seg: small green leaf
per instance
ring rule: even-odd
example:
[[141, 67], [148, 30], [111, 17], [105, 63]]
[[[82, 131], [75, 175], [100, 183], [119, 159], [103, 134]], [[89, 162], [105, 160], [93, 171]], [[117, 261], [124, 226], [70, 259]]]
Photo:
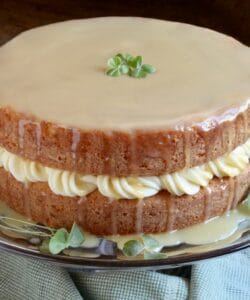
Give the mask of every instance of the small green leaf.
[[122, 59], [118, 56], [116, 56], [114, 57], [115, 65], [118, 66], [122, 63]]
[[130, 59], [129, 64], [130, 67], [135, 69], [140, 67], [142, 63], [142, 58], [141, 56], [137, 56], [137, 57]]
[[81, 246], [85, 239], [85, 238], [82, 232], [75, 222], [72, 227], [69, 236], [68, 234], [68, 238], [66, 244], [67, 247], [77, 247]]
[[162, 259], [167, 257], [168, 256], [164, 253], [157, 252], [151, 251], [144, 251], [144, 258], [147, 259]]
[[109, 67], [114, 68], [116, 67], [116, 64], [114, 58], [110, 58], [109, 60], [108, 58], [107, 64]]
[[120, 53], [115, 56], [118, 57], [121, 59], [121, 63], [126, 63], [126, 59], [124, 55]]
[[53, 237], [50, 239], [49, 246], [49, 251], [53, 254], [57, 254], [61, 252], [62, 250], [66, 248], [66, 243], [69, 235], [66, 229], [64, 228], [60, 228], [62, 229], [57, 230]]
[[127, 74], [129, 71], [129, 67], [127, 65], [123, 64], [122, 66], [121, 64], [120, 71], [122, 74]]
[[113, 57], [115, 58], [111, 58], [107, 61], [107, 65], [112, 68], [114, 68], [118, 66], [122, 63], [122, 59], [118, 56]]
[[123, 253], [127, 256], [136, 256], [140, 254], [144, 249], [144, 247], [142, 243], [136, 240], [128, 240], [124, 245], [123, 249]]
[[117, 76], [121, 75], [121, 73], [119, 69], [117, 68], [111, 68], [113, 69], [108, 69], [106, 73], [108, 75], [114, 77], [119, 77]]
[[122, 63], [127, 64], [128, 66], [129, 61], [130, 61], [134, 58], [129, 54], [122, 54], [120, 53], [115, 56], [118, 56], [120, 58], [121, 58]]
[[152, 237], [148, 235], [143, 235], [142, 238], [146, 249], [149, 250], [154, 250], [160, 247], [160, 245], [158, 241]]
[[142, 63], [142, 57], [141, 56], [137, 56], [135, 59], [136, 64], [136, 68], [137, 68], [141, 67]]
[[129, 74], [131, 77], [138, 78], [145, 78], [147, 75], [147, 73], [140, 68], [132, 70], [131, 70]]
[[153, 73], [157, 70], [152, 66], [147, 64], [143, 64], [142, 66], [142, 70], [148, 73], [149, 74]]
[[125, 54], [124, 57], [125, 60], [128, 64], [133, 58], [133, 56], [129, 54]]
[[119, 57], [123, 62], [125, 59], [124, 55], [120, 53], [119, 53], [114, 57]]
[[113, 77], [117, 77], [121, 75], [127, 74], [131, 77], [138, 78], [145, 78], [147, 75], [152, 73], [156, 71], [156, 69], [152, 66], [148, 64], [142, 64], [142, 56], [139, 55], [135, 57], [129, 54], [125, 54], [119, 53], [118, 54], [111, 58], [107, 61], [108, 69], [106, 72], [106, 74]]
[[49, 253], [50, 252], [49, 248], [49, 244], [50, 240], [49, 239], [45, 239], [45, 241], [44, 239], [40, 247], [39, 248], [40, 251], [44, 253]]

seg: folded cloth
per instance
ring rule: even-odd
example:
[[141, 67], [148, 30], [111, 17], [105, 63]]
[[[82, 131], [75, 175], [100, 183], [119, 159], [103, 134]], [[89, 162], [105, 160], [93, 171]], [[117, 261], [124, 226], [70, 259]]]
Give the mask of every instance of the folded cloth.
[[157, 272], [155, 271], [134, 271], [102, 272], [98, 273], [86, 272], [70, 272], [65, 269], [43, 261], [19, 256], [0, 251], [0, 299], [7, 300], [55, 300], [59, 299], [68, 300], [93, 299], [100, 300], [138, 300], [151, 299], [156, 300], [161, 299], [180, 300], [184, 299], [199, 300], [215, 299], [224, 300], [250, 300], [250, 248], [237, 253], [199, 263], [189, 267]]

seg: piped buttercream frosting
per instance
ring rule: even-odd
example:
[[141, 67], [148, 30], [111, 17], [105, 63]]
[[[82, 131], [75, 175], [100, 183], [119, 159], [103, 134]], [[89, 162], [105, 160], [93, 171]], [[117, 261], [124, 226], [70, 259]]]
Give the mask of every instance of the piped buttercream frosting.
[[56, 169], [44, 166], [42, 164], [28, 160], [9, 152], [3, 148], [0, 148], [0, 167], [2, 167], [13, 176], [16, 180], [24, 183], [33, 182], [48, 182], [49, 187], [55, 194], [64, 196], [73, 197], [78, 196], [80, 197], [85, 196], [97, 189], [104, 196], [116, 199], [140, 199], [152, 196], [162, 190], [166, 190], [170, 193], [179, 196], [184, 194], [193, 195], [199, 192], [200, 188], [208, 186], [213, 177], [233, 177], [237, 176], [246, 169], [249, 164], [250, 154], [250, 138], [246, 143], [238, 147], [231, 152], [220, 157], [205, 164], [191, 168], [186, 168], [176, 172], [159, 176], [127, 177], [116, 177], [101, 175], [97, 176], [89, 175], [82, 175], [74, 172]]

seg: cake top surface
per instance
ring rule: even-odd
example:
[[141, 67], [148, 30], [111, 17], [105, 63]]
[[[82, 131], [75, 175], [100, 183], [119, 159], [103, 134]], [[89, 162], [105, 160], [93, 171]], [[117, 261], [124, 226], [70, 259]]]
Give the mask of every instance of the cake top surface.
[[[34, 29], [23, 33], [0, 48], [0, 106], [9, 106], [20, 112], [31, 114], [40, 119], [55, 122], [63, 125], [82, 128], [113, 129], [126, 129], [170, 126], [190, 120], [201, 120], [217, 113], [222, 109], [249, 104], [250, 94], [250, 50], [234, 39], [207, 29], [185, 24], [143, 18], [123, 17], [106, 17], [58, 23]], [[142, 79], [134, 78], [127, 76], [113, 77], [106, 75], [107, 60], [118, 53], [128, 53], [134, 56], [141, 55], [144, 62], [154, 66], [158, 71]]]

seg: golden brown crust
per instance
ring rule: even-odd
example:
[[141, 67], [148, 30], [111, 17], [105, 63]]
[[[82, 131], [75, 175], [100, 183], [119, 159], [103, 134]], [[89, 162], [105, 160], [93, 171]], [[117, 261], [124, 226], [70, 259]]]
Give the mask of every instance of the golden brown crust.
[[236, 207], [237, 203], [241, 201], [248, 191], [250, 187], [250, 166], [247, 170], [236, 178], [231, 179], [227, 178], [221, 179], [216, 178], [211, 181], [208, 189], [203, 189], [194, 196], [185, 195], [179, 196], [170, 195], [167, 191], [162, 191], [156, 195], [142, 200], [112, 200], [102, 196], [97, 190], [84, 198], [72, 198], [55, 195], [49, 188], [47, 183], [32, 183], [25, 185], [15, 180], [11, 174], [0, 168], [0, 198], [19, 213], [26, 215], [36, 221], [56, 228], [63, 227], [70, 228], [74, 221], [82, 225], [85, 230], [98, 235], [121, 234], [126, 234], [139, 232], [150, 233], [155, 233], [178, 229], [202, 222], [207, 219], [220, 215], [227, 210]]
[[136, 130], [129, 132], [123, 131], [81, 130], [68, 128], [44, 121], [39, 121], [34, 118], [14, 111], [9, 108], [0, 108], [0, 145], [11, 152], [22, 156], [28, 159], [38, 161], [46, 166], [66, 170], [73, 170], [83, 174], [125, 176], [138, 175], [142, 176], [157, 175], [174, 172], [183, 168], [202, 164], [232, 150], [237, 146], [244, 143], [250, 137], [250, 106], [246, 111], [236, 113], [236, 117], [229, 121], [226, 118], [219, 122], [209, 122], [205, 121], [195, 126], [183, 128], [151, 130]]

